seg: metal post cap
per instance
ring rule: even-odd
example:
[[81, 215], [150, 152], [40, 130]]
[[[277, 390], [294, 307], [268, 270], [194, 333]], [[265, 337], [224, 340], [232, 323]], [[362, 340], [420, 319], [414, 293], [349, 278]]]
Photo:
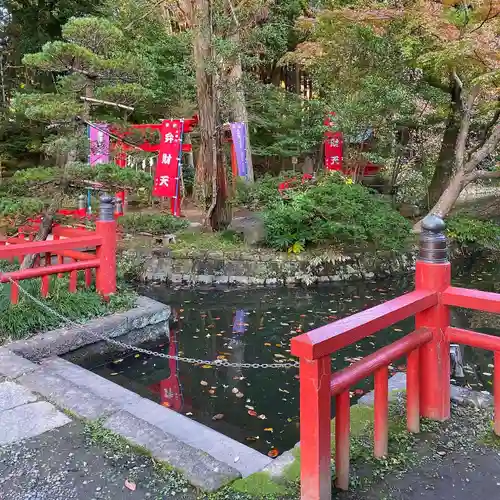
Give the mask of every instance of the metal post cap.
[[443, 219], [438, 216], [434, 214], [428, 214], [422, 221], [422, 227], [425, 231], [429, 231], [433, 233], [441, 233], [445, 231], [446, 225]]
[[422, 231], [420, 236], [419, 251], [419, 260], [432, 263], [444, 263], [448, 262], [448, 250], [447, 239], [444, 233], [446, 225], [443, 219], [434, 214], [428, 214], [422, 221]]
[[99, 220], [102, 221], [114, 221], [114, 200], [110, 195], [105, 194], [100, 197], [100, 201]]

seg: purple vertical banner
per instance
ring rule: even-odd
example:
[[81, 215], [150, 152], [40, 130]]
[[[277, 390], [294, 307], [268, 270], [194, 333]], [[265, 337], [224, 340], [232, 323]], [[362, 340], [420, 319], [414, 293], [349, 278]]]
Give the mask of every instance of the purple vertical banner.
[[232, 328], [233, 333], [241, 334], [245, 333], [246, 329], [246, 322], [245, 324], [246, 316], [246, 311], [244, 310], [236, 310], [233, 325], [233, 330]]
[[109, 141], [108, 124], [95, 124], [95, 126], [88, 126], [88, 134], [90, 150], [89, 151], [89, 162], [92, 167], [98, 164], [109, 163], [110, 159], [109, 153], [110, 139]]
[[245, 177], [247, 174], [247, 170], [246, 139], [246, 130], [245, 123], [241, 122], [236, 122], [230, 124], [232, 139], [235, 151], [238, 170], [238, 175], [241, 177]]

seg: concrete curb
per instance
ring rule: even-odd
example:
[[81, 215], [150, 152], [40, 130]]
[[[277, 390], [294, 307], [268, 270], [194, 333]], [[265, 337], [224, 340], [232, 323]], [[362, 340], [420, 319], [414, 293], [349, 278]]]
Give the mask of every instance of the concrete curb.
[[122, 336], [135, 330], [168, 322], [171, 312], [170, 307], [147, 297], [140, 296], [137, 301], [136, 306], [128, 311], [113, 314], [95, 319], [86, 323], [84, 327], [64, 327], [39, 334], [27, 340], [16, 341], [7, 345], [8, 350], [31, 360], [36, 361], [46, 357], [64, 354], [84, 346], [98, 342], [100, 336], [104, 335], [112, 338]]

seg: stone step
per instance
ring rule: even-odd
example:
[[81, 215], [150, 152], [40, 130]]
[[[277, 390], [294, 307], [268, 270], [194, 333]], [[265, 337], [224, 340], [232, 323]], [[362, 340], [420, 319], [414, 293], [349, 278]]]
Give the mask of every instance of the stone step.
[[122, 387], [91, 372], [60, 358], [51, 358], [41, 363], [59, 376], [89, 390], [98, 396], [113, 403], [138, 418], [158, 428], [183, 443], [208, 454], [217, 460], [234, 468], [244, 477], [248, 476], [261, 470], [273, 460], [259, 452], [185, 416], [142, 397]]

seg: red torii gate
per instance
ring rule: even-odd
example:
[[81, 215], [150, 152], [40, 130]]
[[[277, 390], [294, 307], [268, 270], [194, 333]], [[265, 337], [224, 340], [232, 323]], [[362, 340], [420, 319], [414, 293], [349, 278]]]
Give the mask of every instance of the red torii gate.
[[[112, 128], [110, 130], [111, 136], [114, 140], [111, 144], [111, 149], [114, 153], [114, 163], [122, 168], [126, 168], [128, 152], [139, 149], [145, 152], [158, 153], [160, 146], [159, 142], [155, 144], [145, 140], [139, 144], [133, 144], [127, 141], [127, 137], [131, 135], [136, 131], [140, 131], [143, 135], [147, 131], [156, 131], [159, 133], [162, 126], [161, 122], [154, 124], [137, 124], [131, 125], [124, 131]], [[191, 133], [198, 124], [199, 120], [198, 115], [194, 115], [190, 118], [184, 119], [184, 133]], [[192, 152], [192, 145], [182, 143], [182, 152]], [[125, 201], [125, 191], [121, 191], [116, 194], [117, 198], [121, 199], [123, 204]], [[180, 208], [180, 196], [178, 199], [178, 205]]]

